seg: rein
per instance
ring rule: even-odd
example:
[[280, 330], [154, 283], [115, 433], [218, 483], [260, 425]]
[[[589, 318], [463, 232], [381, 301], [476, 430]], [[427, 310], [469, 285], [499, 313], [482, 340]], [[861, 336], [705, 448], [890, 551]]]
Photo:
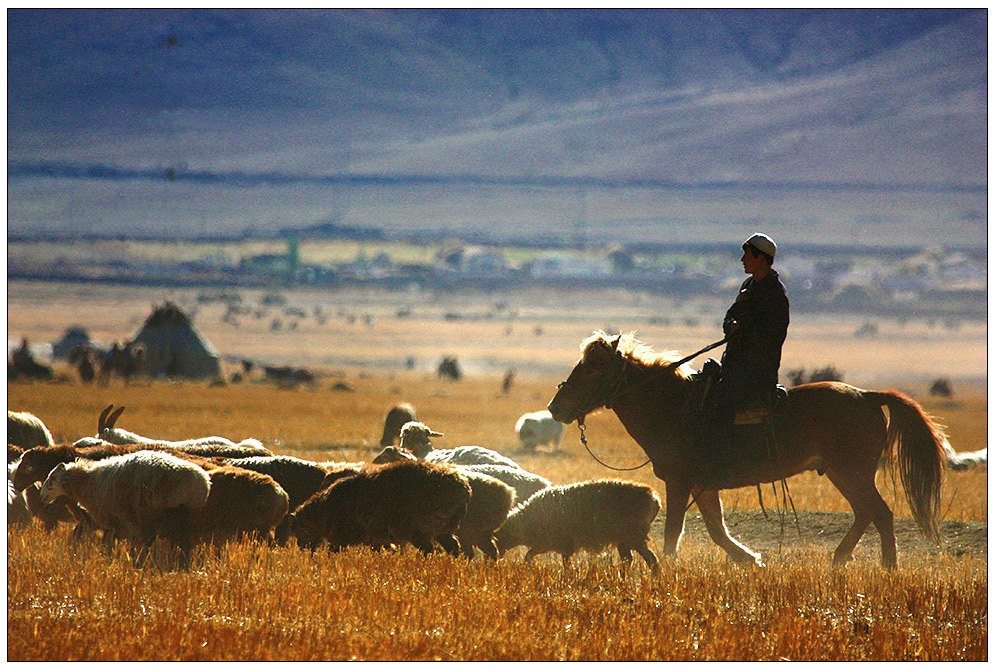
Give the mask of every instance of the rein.
[[604, 462], [595, 455], [588, 446], [588, 442], [585, 434], [586, 426], [582, 417], [578, 422], [578, 426], [580, 431], [580, 441], [585, 448], [595, 461], [604, 467], [614, 471], [634, 471], [642, 468], [651, 462], [650, 458], [641, 464], [637, 466], [625, 468], [617, 467], [612, 466]]

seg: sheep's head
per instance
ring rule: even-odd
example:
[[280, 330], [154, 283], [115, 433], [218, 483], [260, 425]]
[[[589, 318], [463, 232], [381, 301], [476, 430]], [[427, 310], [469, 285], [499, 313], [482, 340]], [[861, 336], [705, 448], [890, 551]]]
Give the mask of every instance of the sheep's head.
[[60, 463], [52, 470], [46, 478], [42, 486], [41, 493], [41, 501], [47, 504], [66, 494], [66, 484], [68, 477], [66, 464]]
[[18, 461], [12, 476], [12, 480], [15, 491], [20, 492], [34, 483], [43, 481], [45, 477], [55, 464], [48, 457], [47, 451], [33, 448], [26, 451]]
[[324, 538], [325, 533], [325, 529], [319, 525], [317, 517], [307, 509], [300, 508], [289, 515], [291, 532], [297, 539], [299, 546], [314, 551], [320, 546]]
[[414, 454], [417, 458], [424, 458], [433, 448], [431, 442], [430, 437], [440, 437], [444, 434], [433, 431], [425, 424], [418, 422], [408, 422], [402, 427], [400, 435], [401, 439], [401, 448], [409, 451]]
[[526, 542], [520, 531], [518, 522], [510, 516], [506, 521], [495, 533], [495, 543], [500, 555], [504, 555], [505, 552]]
[[387, 446], [376, 456], [371, 461], [376, 464], [381, 464], [404, 460], [417, 460], [416, 456], [406, 449], [394, 446]]

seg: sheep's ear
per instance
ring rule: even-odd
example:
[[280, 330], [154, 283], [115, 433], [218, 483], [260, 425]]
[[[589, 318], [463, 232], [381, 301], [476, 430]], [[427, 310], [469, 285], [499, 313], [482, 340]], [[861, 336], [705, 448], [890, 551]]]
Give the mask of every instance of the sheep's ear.
[[611, 348], [613, 352], [617, 352], [622, 337], [621, 333], [615, 337], [611, 342]]
[[444, 434], [434, 431], [430, 430], [429, 432], [429, 436], [434, 437], [440, 437], [444, 436]]
[[113, 429], [117, 419], [118, 419], [125, 409], [125, 407], [121, 406], [111, 414], [108, 418], [106, 428]]

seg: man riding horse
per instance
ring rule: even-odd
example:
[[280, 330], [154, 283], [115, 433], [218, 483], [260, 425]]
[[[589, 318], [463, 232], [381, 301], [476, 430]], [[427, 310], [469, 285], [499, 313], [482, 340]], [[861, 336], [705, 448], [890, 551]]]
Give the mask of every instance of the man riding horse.
[[751, 275], [742, 284], [735, 302], [726, 313], [723, 324], [726, 347], [720, 363], [710, 359], [703, 368], [703, 374], [712, 377], [699, 442], [703, 458], [711, 460], [718, 477], [722, 478], [725, 472], [764, 457], [763, 449], [767, 446], [766, 429], [770, 424], [778, 393], [778, 372], [783, 344], [789, 323], [789, 303], [786, 290], [773, 266], [777, 246], [767, 234], [755, 233], [742, 244], [743, 254], [741, 258], [745, 273]]

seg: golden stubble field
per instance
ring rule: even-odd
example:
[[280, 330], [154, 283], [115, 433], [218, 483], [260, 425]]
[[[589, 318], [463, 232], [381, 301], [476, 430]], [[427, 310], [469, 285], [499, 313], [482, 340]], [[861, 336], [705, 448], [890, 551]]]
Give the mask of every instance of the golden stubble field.
[[[765, 569], [736, 568], [708, 539], [695, 509], [691, 510], [680, 553], [654, 578], [639, 561], [624, 573], [613, 553], [582, 557], [568, 572], [550, 555], [526, 566], [515, 551], [496, 564], [416, 554], [350, 550], [337, 555], [235, 543], [217, 556], [201, 549], [190, 572], [133, 568], [125, 556], [105, 557], [95, 546], [70, 544], [68, 527], [47, 535], [37, 526], [8, 529], [8, 660], [820, 660], [987, 660], [987, 472], [948, 473], [942, 492], [944, 548], [930, 547], [914, 533], [900, 487], [884, 472], [878, 486], [897, 516], [900, 568], [889, 574], [879, 567], [878, 533], [869, 528], [849, 566], [833, 570], [829, 557], [851, 519], [846, 503], [825, 479], [810, 472], [788, 480], [795, 513], [769, 488], [763, 491], [764, 513], [753, 488], [723, 492], [732, 534], [765, 555]], [[226, 384], [150, 382], [85, 387], [69, 375], [62, 382], [8, 384], [8, 408], [33, 411], [65, 442], [95, 433], [98, 412], [109, 403], [128, 406], [118, 425], [142, 434], [171, 439], [210, 434], [259, 438], [274, 451], [319, 460], [368, 460], [374, 453], [385, 412], [400, 400], [414, 403], [423, 421], [442, 433], [438, 447], [478, 444], [500, 450], [556, 483], [619, 475], [663, 489], [648, 468], [616, 474], [597, 464], [579, 445], [576, 425], [566, 428], [560, 452], [518, 455], [513, 426], [519, 414], [543, 407], [576, 358], [578, 342], [595, 327], [633, 330], [651, 345], [690, 351], [714, 339], [711, 316], [668, 312], [669, 325], [648, 320], [659, 306], [618, 303], [602, 319], [568, 309], [545, 295], [498, 307], [515, 317], [494, 317], [495, 297], [443, 305], [423, 295], [411, 299], [411, 316], [399, 320], [393, 297], [352, 295], [315, 297], [342, 306], [323, 326], [302, 323], [296, 335], [247, 320], [236, 330], [214, 318], [214, 304], [198, 309], [197, 324], [220, 352], [311, 365], [327, 373], [315, 387], [281, 388], [261, 383]], [[815, 320], [795, 319], [795, 358], [801, 368], [834, 364], [846, 371], [864, 355], [868, 379], [892, 379], [946, 424], [956, 450], [970, 451], [986, 446], [985, 367], [950, 373], [957, 394], [948, 400], [926, 397], [926, 382], [944, 368], [891, 364], [912, 355], [900, 346], [907, 340], [931, 349], [936, 359], [954, 355], [985, 361], [985, 343], [969, 325], [953, 330], [921, 324], [883, 324], [876, 342], [841, 336], [831, 345], [821, 341], [854, 325], [838, 323], [829, 335]], [[153, 304], [168, 297], [197, 306], [191, 297], [109, 289], [8, 285], [8, 339], [55, 340], [69, 324], [90, 324], [98, 340], [130, 336]], [[611, 413], [601, 411], [588, 419], [590, 444], [601, 459], [619, 466], [639, 465], [645, 458]], [[437, 379], [431, 369], [443, 354], [467, 360], [468, 376], [459, 383]], [[498, 390], [505, 368], [516, 367], [516, 382], [507, 395]], [[68, 301], [73, 309], [53, 310], [34, 300]], [[419, 361], [414, 371], [392, 363], [411, 354]], [[891, 362], [870, 355], [867, 350], [894, 350]], [[651, 531], [658, 551], [663, 514]], [[348, 316], [374, 314], [368, 324]], [[624, 323], [627, 309], [641, 316]], [[335, 389], [344, 380], [353, 391]]]

